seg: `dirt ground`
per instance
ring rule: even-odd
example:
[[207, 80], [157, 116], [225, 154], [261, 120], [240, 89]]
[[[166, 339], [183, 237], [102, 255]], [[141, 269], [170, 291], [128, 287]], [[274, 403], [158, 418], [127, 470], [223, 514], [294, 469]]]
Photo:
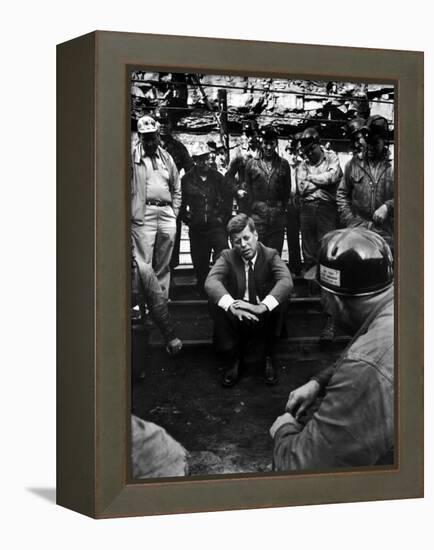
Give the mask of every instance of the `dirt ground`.
[[193, 346], [184, 348], [178, 357], [170, 359], [161, 347], [151, 350], [149, 357], [143, 360], [141, 367], [143, 378], [134, 382], [132, 388], [132, 410], [137, 416], [161, 425], [189, 451], [189, 466], [191, 475], [205, 475], [262, 472], [270, 471], [272, 466], [272, 442], [268, 430], [277, 416], [283, 413], [289, 392], [305, 382], [314, 374], [332, 362], [339, 355], [342, 345], [326, 350], [317, 349], [295, 358], [279, 359], [279, 383], [269, 388], [263, 380], [260, 365], [250, 365], [245, 368], [237, 385], [228, 389], [220, 384], [222, 369], [210, 346]]

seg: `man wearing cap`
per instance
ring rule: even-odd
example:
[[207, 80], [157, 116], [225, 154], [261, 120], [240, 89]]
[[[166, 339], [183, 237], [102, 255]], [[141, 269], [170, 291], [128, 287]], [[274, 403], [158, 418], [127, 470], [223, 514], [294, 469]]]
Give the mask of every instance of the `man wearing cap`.
[[340, 218], [343, 225], [349, 227], [364, 227], [381, 235], [389, 245], [393, 253], [394, 239], [394, 168], [387, 145], [388, 133], [388, 123], [383, 117], [376, 115], [365, 120], [359, 118], [350, 122], [348, 126], [348, 133], [352, 142], [354, 153], [352, 158], [346, 166], [344, 176], [337, 190], [337, 202]]
[[[163, 118], [159, 120], [159, 133], [161, 146], [171, 155], [180, 174], [188, 172], [193, 167], [193, 162], [187, 149], [182, 142], [172, 136], [172, 128], [170, 120], [167, 118]], [[176, 235], [170, 262], [171, 278], [171, 283], [174, 283], [173, 275], [173, 271], [179, 264], [179, 259], [181, 232], [181, 219], [179, 215], [177, 218]]]
[[274, 443], [274, 469], [279, 470], [305, 470], [368, 466], [378, 464], [393, 464], [394, 432], [394, 314], [393, 261], [390, 249], [385, 241], [377, 234], [363, 228], [330, 231], [322, 240], [317, 271], [317, 280], [322, 290], [322, 299], [326, 309], [353, 339], [346, 350], [335, 364], [290, 393], [285, 413], [276, 419], [270, 430]]
[[242, 136], [239, 144], [234, 150], [230, 164], [225, 176], [226, 186], [230, 187], [237, 204], [237, 209], [238, 213], [246, 213], [248, 209], [248, 204], [246, 186], [245, 173], [247, 162], [253, 158], [259, 158], [260, 150], [260, 142], [258, 132], [258, 127], [256, 121], [245, 121], [242, 126]]
[[282, 252], [286, 219], [286, 209], [291, 189], [291, 178], [290, 167], [287, 161], [278, 155], [276, 150], [278, 133], [271, 125], [262, 128], [260, 132], [261, 140], [261, 151], [258, 158], [252, 158], [247, 163], [245, 171], [248, 211], [254, 221], [259, 239], [265, 246], [276, 249], [280, 256]]
[[163, 293], [167, 299], [170, 281], [170, 272], [169, 265], [176, 234], [176, 220], [181, 203], [181, 185], [178, 171], [171, 155], [159, 145], [158, 127], [156, 121], [147, 115], [138, 120], [137, 127], [140, 140], [134, 147], [132, 155], [132, 177], [131, 181], [132, 211], [132, 222], [131, 227], [136, 259], [140, 267], [141, 263], [152, 264]]
[[214, 322], [214, 344], [226, 365], [222, 381], [223, 386], [232, 386], [237, 382], [244, 363], [255, 362], [263, 363], [265, 383], [271, 385], [277, 382], [277, 374], [274, 356], [276, 341], [281, 336], [285, 321], [286, 303], [293, 286], [290, 272], [275, 250], [267, 247], [258, 241], [258, 235], [253, 220], [244, 214], [238, 214], [229, 221], [227, 229], [233, 247], [223, 252], [212, 268], [205, 282], [205, 289], [210, 299], [210, 308]]
[[228, 247], [228, 243], [225, 226], [231, 214], [231, 198], [224, 190], [224, 183], [222, 174], [210, 167], [210, 149], [205, 143], [197, 142], [192, 149], [192, 154], [194, 165], [182, 178], [182, 197], [181, 218], [189, 227], [190, 250], [197, 281], [198, 292], [202, 295], [204, 291], [204, 283], [209, 271], [210, 257], [212, 251], [214, 262], [223, 250]]

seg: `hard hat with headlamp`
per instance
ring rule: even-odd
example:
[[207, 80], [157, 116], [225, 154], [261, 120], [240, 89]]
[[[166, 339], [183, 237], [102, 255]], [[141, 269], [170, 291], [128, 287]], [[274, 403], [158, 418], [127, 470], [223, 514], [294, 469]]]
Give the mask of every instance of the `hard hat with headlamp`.
[[366, 120], [363, 118], [358, 117], [353, 119], [349, 121], [345, 129], [346, 133], [350, 139], [354, 139], [360, 131], [361, 132], [367, 134], [368, 132], [368, 128]]
[[242, 125], [242, 132], [247, 136], [253, 136], [257, 135], [258, 131], [258, 124], [254, 121], [245, 121]]
[[321, 142], [320, 141], [320, 137], [318, 132], [315, 128], [311, 127], [304, 129], [299, 138], [300, 143], [303, 147], [306, 146]]
[[272, 126], [268, 125], [263, 127], [260, 130], [260, 135], [263, 140], [277, 140], [278, 138], [278, 133], [276, 129]]
[[301, 151], [304, 154], [306, 154], [313, 150], [315, 146], [320, 144], [320, 137], [318, 132], [314, 127], [309, 127], [304, 130], [301, 134], [299, 140]]
[[384, 139], [388, 139], [389, 132], [388, 123], [386, 119], [380, 115], [376, 115], [369, 117], [366, 124], [370, 135], [374, 137], [380, 137]]
[[393, 258], [389, 247], [381, 236], [365, 228], [349, 228], [329, 232], [321, 239], [316, 278], [319, 285], [325, 290], [334, 294], [345, 296], [366, 296], [378, 294], [393, 285]]

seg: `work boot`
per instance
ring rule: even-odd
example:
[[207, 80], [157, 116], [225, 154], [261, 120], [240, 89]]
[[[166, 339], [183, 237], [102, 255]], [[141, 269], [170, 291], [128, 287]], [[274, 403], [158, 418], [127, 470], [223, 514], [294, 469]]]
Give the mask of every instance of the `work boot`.
[[336, 326], [331, 316], [328, 316], [325, 324], [322, 330], [320, 337], [320, 343], [325, 344], [332, 343], [334, 340], [336, 333]]

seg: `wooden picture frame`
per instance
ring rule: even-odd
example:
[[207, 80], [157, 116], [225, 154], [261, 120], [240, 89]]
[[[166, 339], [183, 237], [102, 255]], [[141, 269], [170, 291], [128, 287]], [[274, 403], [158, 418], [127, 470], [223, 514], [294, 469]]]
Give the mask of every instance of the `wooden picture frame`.
[[[423, 497], [423, 53], [416, 52], [273, 43], [96, 31], [58, 46], [58, 236], [57, 503], [95, 518], [129, 516], [406, 498]], [[128, 478], [128, 443], [130, 339], [128, 310], [129, 296], [129, 198], [127, 181], [129, 170], [128, 71], [133, 66], [154, 67], [158, 70], [176, 70], [230, 74], [392, 82], [396, 88], [395, 164], [397, 207], [395, 234], [397, 238], [395, 290], [396, 423], [399, 445], [396, 468], [351, 471], [207, 477], [133, 482]]]

